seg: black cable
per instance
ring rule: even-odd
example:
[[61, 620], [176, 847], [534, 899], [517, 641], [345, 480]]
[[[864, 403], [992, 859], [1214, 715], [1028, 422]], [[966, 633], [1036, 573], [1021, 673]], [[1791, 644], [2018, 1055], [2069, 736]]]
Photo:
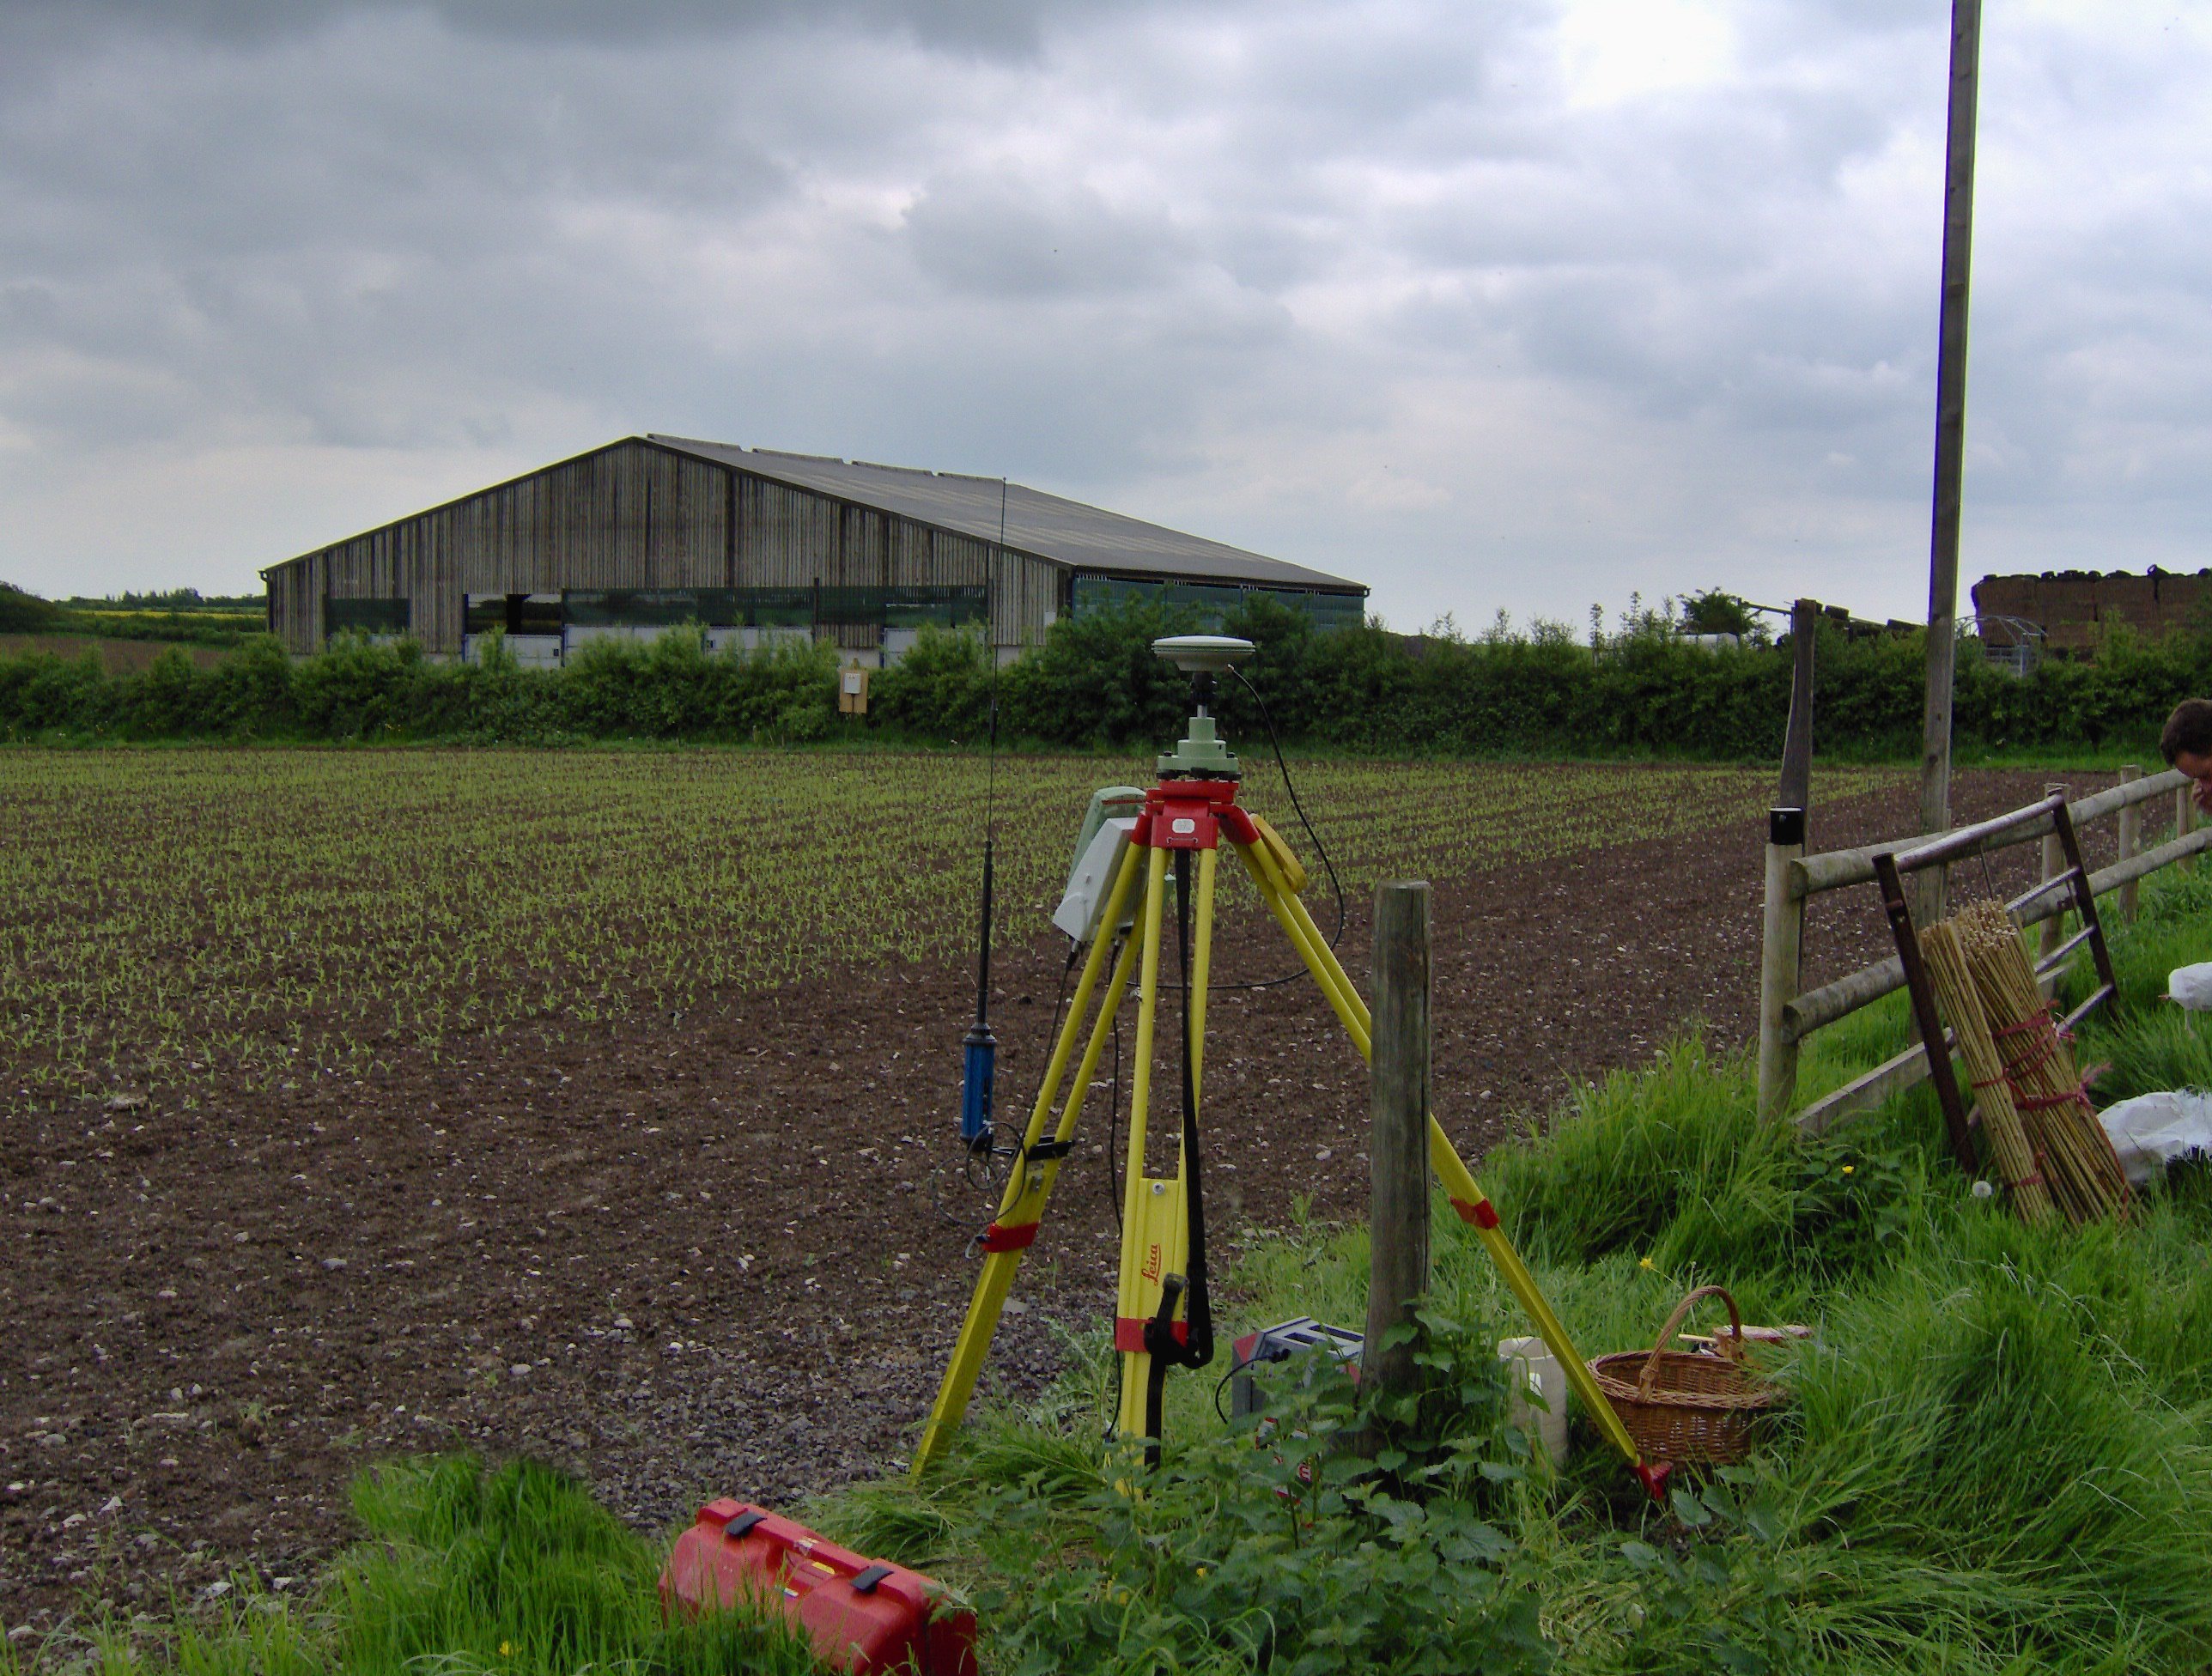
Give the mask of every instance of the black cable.
[[1187, 1339], [1173, 1354], [1179, 1364], [1196, 1369], [1211, 1363], [1214, 1351], [1206, 1252], [1198, 1109], [1197, 1047], [1193, 1013], [1188, 999], [1191, 935], [1190, 852], [1176, 851], [1178, 969], [1185, 987], [1185, 999], [1181, 1008], [1182, 1157], [1188, 1237], [1186, 1271], [1188, 1284], [1186, 1309]]
[[[941, 1169], [930, 1177], [930, 1196], [933, 1208], [944, 1221], [968, 1233], [969, 1244], [988, 1226], [988, 1217], [979, 1225], [972, 1218], [958, 1216], [947, 1210], [943, 1204], [941, 1187], [944, 1172]], [[963, 1180], [970, 1191], [988, 1193], [988, 1183], [979, 1188], [972, 1175], [974, 1155], [964, 1151], [960, 1169]]]
[[1328, 875], [1336, 902], [1337, 924], [1328, 943], [1334, 950], [1343, 932], [1346, 916], [1346, 898], [1334, 866], [1299, 801], [1270, 713], [1259, 692], [1241, 670], [1231, 665], [1228, 668], [1251, 696], [1260, 712], [1269, 735], [1271, 745], [1291, 805]]
[[1229, 1369], [1217, 1383], [1213, 1394], [1213, 1403], [1218, 1421], [1226, 1425], [1230, 1418], [1222, 1407], [1222, 1394], [1237, 1373], [1242, 1370], [1242, 1365], [1232, 1357]]

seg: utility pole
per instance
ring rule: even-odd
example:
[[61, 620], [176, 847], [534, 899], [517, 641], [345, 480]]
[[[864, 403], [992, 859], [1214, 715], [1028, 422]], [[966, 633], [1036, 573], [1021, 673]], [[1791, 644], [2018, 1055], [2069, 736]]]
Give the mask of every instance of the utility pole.
[[[1936, 834], [1949, 828], [1953, 696], [1956, 653], [1955, 613], [1961, 500], [1969, 290], [1981, 0], [1953, 0], [1939, 336], [1937, 419], [1935, 458], [1921, 811], [1923, 831]], [[1922, 923], [1932, 923], [1944, 910], [1945, 869], [1925, 872]]]

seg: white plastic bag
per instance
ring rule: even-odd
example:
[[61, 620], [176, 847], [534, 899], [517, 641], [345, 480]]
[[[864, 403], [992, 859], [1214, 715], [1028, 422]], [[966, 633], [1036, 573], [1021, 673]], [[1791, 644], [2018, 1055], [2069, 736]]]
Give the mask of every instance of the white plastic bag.
[[2212, 1011], [2212, 962], [2178, 968], [2170, 973], [2167, 996], [2184, 1008], [2197, 1011]]
[[2148, 1093], [2113, 1104], [2100, 1115], [2130, 1185], [2140, 1186], [2150, 1181], [2167, 1165], [2183, 1158], [2212, 1153], [2212, 1091], [2187, 1090]]

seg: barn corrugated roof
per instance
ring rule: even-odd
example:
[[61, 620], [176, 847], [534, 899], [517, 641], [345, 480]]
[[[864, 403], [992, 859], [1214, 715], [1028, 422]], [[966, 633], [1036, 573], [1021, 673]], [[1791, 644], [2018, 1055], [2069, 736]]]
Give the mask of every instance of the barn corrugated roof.
[[[1172, 530], [1008, 482], [1005, 486], [1005, 546], [1084, 570], [1135, 575], [1171, 574], [1224, 581], [1365, 594], [1364, 586], [1339, 577]], [[753, 448], [662, 434], [648, 434], [651, 442], [801, 489], [810, 489], [994, 543], [1000, 539], [1001, 480]]]

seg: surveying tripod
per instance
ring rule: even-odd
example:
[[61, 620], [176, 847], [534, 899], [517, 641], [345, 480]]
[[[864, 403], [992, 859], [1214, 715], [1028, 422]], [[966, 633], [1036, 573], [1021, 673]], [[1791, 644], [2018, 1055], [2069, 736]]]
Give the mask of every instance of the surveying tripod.
[[[978, 1239], [984, 1266], [911, 1469], [918, 1479], [943, 1454], [963, 1419], [1024, 1252], [1035, 1242], [1060, 1165], [1072, 1151], [1077, 1120], [1133, 974], [1139, 996], [1114, 1342], [1121, 1371], [1115, 1435], [1158, 1455], [1164, 1375], [1171, 1366], [1204, 1366], [1213, 1352], [1197, 1126], [1218, 863], [1225, 840], [1364, 1058], [1370, 1056], [1371, 1013], [1300, 898], [1307, 874], [1279, 834], [1236, 800], [1241, 770], [1208, 712], [1215, 676], [1255, 649], [1249, 641], [1196, 635], [1158, 641], [1153, 649], [1191, 675], [1194, 713], [1176, 750], [1158, 759], [1159, 781], [1144, 797], [1103, 907], [1089, 922], [1089, 949], [994, 1219]], [[1432, 1114], [1428, 1123], [1429, 1158], [1456, 1213], [1471, 1224], [1596, 1424], [1651, 1485], [1651, 1474], [1501, 1226], [1497, 1214]], [[1172, 865], [1182, 936], [1182, 1137], [1176, 1175], [1166, 1179], [1145, 1175], [1168, 875]], [[1066, 1102], [1059, 1099], [1087, 1017], [1091, 1021]], [[1111, 959], [1101, 1005], [1090, 1011]]]

